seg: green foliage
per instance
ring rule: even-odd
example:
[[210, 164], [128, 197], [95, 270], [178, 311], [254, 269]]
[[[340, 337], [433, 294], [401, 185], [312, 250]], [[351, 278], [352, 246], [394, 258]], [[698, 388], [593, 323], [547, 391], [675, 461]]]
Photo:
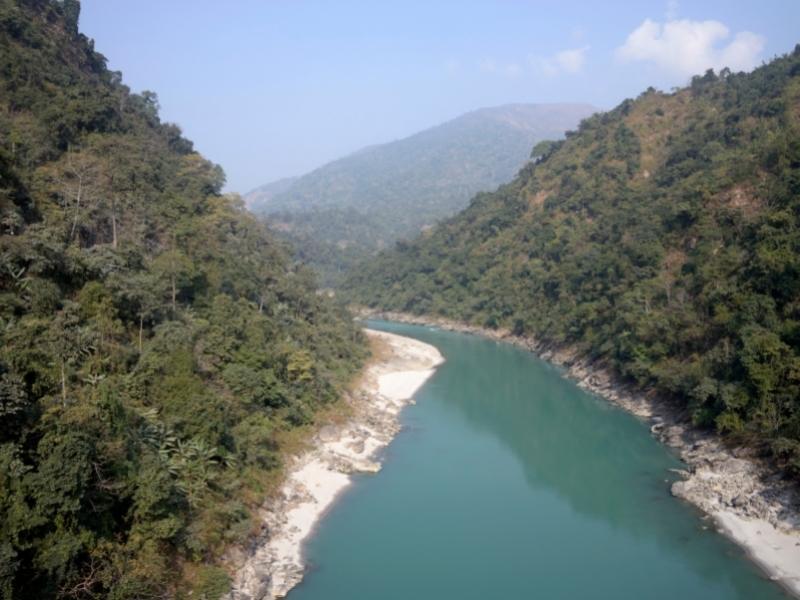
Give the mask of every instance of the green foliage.
[[208, 566], [202, 568], [198, 576], [198, 581], [196, 587], [196, 597], [200, 600], [217, 600], [223, 596], [229, 589], [230, 583], [230, 578], [226, 572], [221, 568]]
[[694, 78], [690, 88], [667, 95], [651, 90], [607, 113], [590, 117], [560, 145], [539, 144], [532, 152], [539, 160], [523, 169], [517, 179], [492, 194], [479, 194], [467, 209], [414, 242], [401, 244], [351, 274], [345, 286], [350, 299], [373, 307], [439, 315], [488, 327], [503, 327], [556, 346], [568, 344], [645, 389], [654, 390], [683, 404], [695, 422], [772, 453], [785, 467], [800, 475], [800, 128], [800, 46], [794, 52], [748, 74], [710, 73]]
[[197, 598], [218, 598], [229, 584], [225, 573], [212, 565], [226, 547], [250, 531], [249, 509], [240, 498], [256, 503], [280, 463], [281, 441], [294, 426], [313, 420], [314, 410], [334, 400], [364, 358], [363, 340], [345, 312], [317, 291], [308, 270], [294, 266], [283, 245], [232, 196], [222, 196], [223, 172], [194, 151], [175, 125], [161, 123], [154, 93], [132, 94], [77, 28], [79, 2], [0, 0], [0, 411], [0, 598], [148, 598], [174, 596], [178, 589]]
[[561, 146], [561, 142], [550, 140], [542, 140], [534, 145], [529, 157], [537, 162], [542, 162], [548, 158], [556, 150]]

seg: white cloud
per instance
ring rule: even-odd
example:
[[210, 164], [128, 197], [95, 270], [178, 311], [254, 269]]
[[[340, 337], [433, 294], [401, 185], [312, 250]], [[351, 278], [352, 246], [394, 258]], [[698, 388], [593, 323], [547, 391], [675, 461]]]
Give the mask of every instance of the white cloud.
[[484, 58], [476, 62], [476, 67], [480, 72], [502, 76], [512, 79], [518, 78], [527, 71], [527, 67], [547, 76], [554, 76], [561, 73], [575, 74], [580, 72], [584, 67], [588, 46], [563, 50], [545, 58], [532, 55], [528, 58], [529, 66], [518, 62], [499, 62], [491, 58]]
[[477, 67], [480, 72], [499, 75], [512, 79], [522, 75], [522, 69], [518, 63], [499, 63], [493, 59], [485, 58], [477, 62]]
[[555, 63], [564, 71], [570, 73], [576, 73], [581, 70], [585, 61], [585, 53], [588, 49], [588, 47], [582, 47], [584, 48], [579, 48], [561, 51], [555, 55]]
[[720, 69], [726, 66], [735, 71], [753, 69], [759, 62], [759, 57], [764, 45], [764, 38], [748, 31], [738, 32], [727, 44], [719, 45], [730, 38], [730, 31], [725, 25], [717, 21], [670, 20], [663, 24], [647, 19], [629, 35], [624, 45], [617, 49], [617, 57], [624, 61], [645, 61], [654, 63], [661, 68], [675, 75], [686, 76], [702, 73], [709, 68]]
[[581, 71], [585, 62], [585, 56], [589, 46], [584, 47], [564, 50], [546, 58], [538, 57], [531, 57], [531, 61], [534, 67], [547, 76], [553, 76], [563, 72], [573, 74]]

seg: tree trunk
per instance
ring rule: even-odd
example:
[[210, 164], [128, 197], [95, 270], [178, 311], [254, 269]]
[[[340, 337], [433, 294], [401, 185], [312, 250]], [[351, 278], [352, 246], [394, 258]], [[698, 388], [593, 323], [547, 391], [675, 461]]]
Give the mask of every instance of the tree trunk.
[[75, 212], [72, 226], [70, 236], [70, 242], [74, 237], [77, 226], [79, 218], [80, 205], [82, 193], [82, 177], [78, 176], [78, 189], [76, 195], [76, 199]]
[[116, 209], [116, 204], [115, 200], [112, 200], [112, 248], [117, 249], [118, 242], [117, 235]]
[[141, 314], [140, 313], [139, 320], [138, 346], [139, 353], [141, 354], [142, 350], [143, 338], [143, 315]]
[[174, 256], [176, 244], [175, 237], [173, 233], [172, 249], [172, 253], [170, 255], [170, 265], [171, 271], [170, 275], [171, 283], [171, 300], [173, 315], [174, 315], [176, 308], [176, 273], [175, 256]]
[[63, 359], [60, 364], [61, 380], [62, 402], [65, 407], [67, 403], [67, 389], [66, 385], [65, 364]]

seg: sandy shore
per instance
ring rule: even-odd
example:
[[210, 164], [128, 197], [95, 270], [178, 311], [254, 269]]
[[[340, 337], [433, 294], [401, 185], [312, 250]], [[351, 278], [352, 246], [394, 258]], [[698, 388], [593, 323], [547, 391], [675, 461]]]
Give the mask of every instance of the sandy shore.
[[535, 353], [541, 358], [564, 368], [566, 375], [575, 380], [580, 387], [597, 394], [648, 422], [653, 436], [674, 449], [688, 468], [679, 474], [684, 478], [672, 484], [671, 493], [694, 505], [712, 518], [719, 531], [744, 548], [749, 556], [769, 577], [800, 598], [800, 492], [792, 482], [786, 481], [774, 467], [756, 457], [746, 448], [728, 448], [718, 436], [692, 428], [684, 411], [657, 397], [633, 389], [616, 380], [610, 373], [580, 356], [572, 348], [553, 348], [534, 339], [516, 336], [505, 330], [488, 330], [440, 318], [391, 313], [364, 312], [364, 316], [380, 317], [395, 321], [433, 326], [448, 330], [470, 333], [513, 344]]
[[278, 497], [263, 508], [262, 513], [266, 534], [248, 555], [240, 558], [229, 600], [259, 600], [283, 597], [302, 579], [305, 567], [302, 550], [303, 544], [319, 520], [341, 492], [351, 483], [351, 474], [355, 472], [377, 472], [381, 466], [376, 460], [376, 453], [390, 442], [400, 429], [398, 414], [444, 359], [436, 348], [416, 340], [383, 332], [367, 330], [366, 334], [381, 341], [385, 354], [368, 366], [361, 386], [349, 399], [353, 407], [353, 416], [346, 424], [323, 427], [312, 442], [312, 449], [294, 460]]

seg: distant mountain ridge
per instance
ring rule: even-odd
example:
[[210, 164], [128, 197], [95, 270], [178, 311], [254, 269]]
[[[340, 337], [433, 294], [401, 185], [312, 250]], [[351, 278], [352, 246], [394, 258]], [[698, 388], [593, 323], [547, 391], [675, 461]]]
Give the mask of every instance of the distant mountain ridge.
[[255, 189], [245, 196], [252, 210], [277, 221], [304, 258], [321, 272], [324, 283], [335, 284], [337, 273], [349, 267], [355, 260], [402, 238], [413, 237], [423, 228], [462, 209], [477, 192], [491, 190], [510, 180], [525, 163], [533, 146], [540, 140], [558, 138], [598, 109], [586, 104], [510, 104], [476, 110], [400, 140], [365, 148], [295, 179], [283, 190], [275, 189], [286, 182], [275, 182]]
[[275, 197], [289, 190], [293, 184], [297, 181], [298, 176], [282, 178], [260, 186], [251, 191], [245, 196], [248, 206], [255, 208], [266, 206]]
[[[406, 175], [431, 175], [424, 183], [434, 189], [446, 187], [450, 182], [444, 178], [439, 166], [447, 167], [450, 173], [461, 175], [465, 186], [473, 182], [480, 187], [471, 192], [485, 191], [508, 181], [524, 163], [533, 144], [543, 139], [558, 137], [598, 109], [587, 104], [511, 104], [478, 109], [444, 123], [392, 142], [368, 146], [322, 166], [305, 175], [264, 184], [244, 196], [256, 211], [269, 213], [287, 210], [294, 211], [333, 205], [362, 207], [375, 201], [363, 192], [374, 192], [376, 184], [390, 182]], [[497, 157], [478, 153], [490, 147]], [[379, 197], [389, 196], [395, 190], [382, 190]], [[504, 128], [509, 130], [502, 139], [498, 138]], [[453, 158], [461, 158], [464, 162], [455, 162]], [[441, 164], [430, 164], [432, 158]], [[338, 185], [330, 186], [332, 178]]]

